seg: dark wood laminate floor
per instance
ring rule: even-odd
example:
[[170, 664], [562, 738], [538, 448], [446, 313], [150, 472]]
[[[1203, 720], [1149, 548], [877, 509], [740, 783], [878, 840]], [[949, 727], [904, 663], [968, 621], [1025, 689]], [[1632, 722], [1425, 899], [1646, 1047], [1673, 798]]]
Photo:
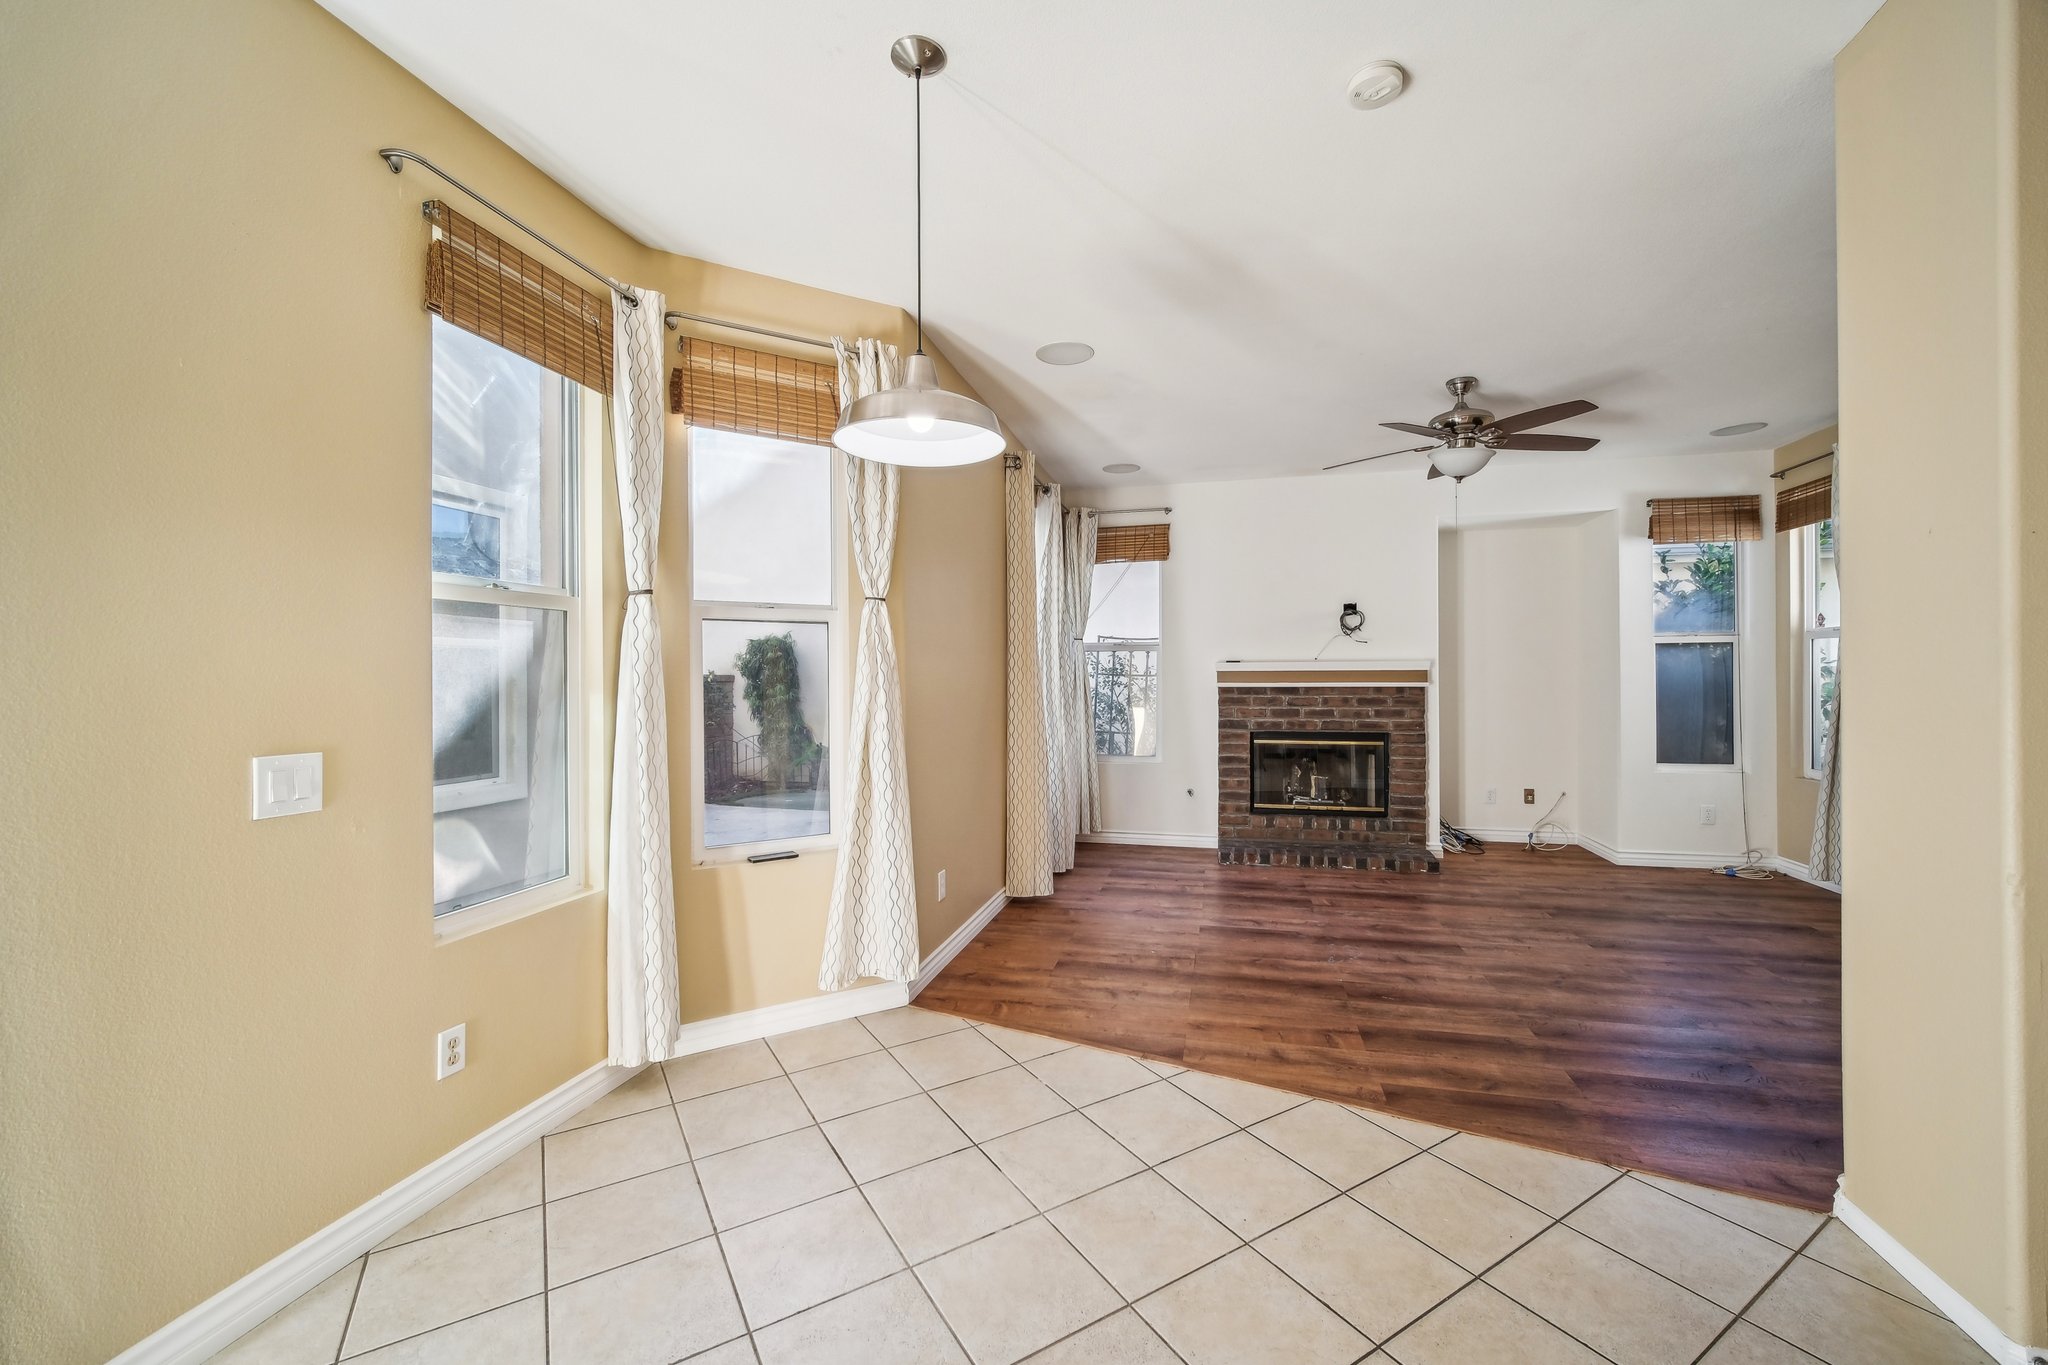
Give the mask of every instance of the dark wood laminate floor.
[[1841, 1166], [1839, 897], [1794, 880], [1737, 881], [1694, 870], [1618, 868], [1576, 848], [1548, 854], [1495, 845], [1484, 857], [1447, 856], [1441, 875], [1221, 867], [1203, 851], [1083, 844], [1077, 869], [1060, 877], [1053, 897], [1011, 903], [918, 998], [921, 1005], [1767, 1198], [1825, 1208]]

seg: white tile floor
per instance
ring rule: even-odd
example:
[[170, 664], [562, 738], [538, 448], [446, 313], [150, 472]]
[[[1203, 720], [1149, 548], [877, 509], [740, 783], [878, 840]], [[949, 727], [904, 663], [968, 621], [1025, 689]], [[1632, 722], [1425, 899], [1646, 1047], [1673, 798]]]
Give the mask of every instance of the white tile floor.
[[218, 1357], [219, 1362], [539, 1365], [937, 1365], [1173, 1365], [1472, 1365], [1476, 1362], [1756, 1365], [1981, 1362], [1988, 1358], [1841, 1224], [1813, 1214], [911, 1007], [652, 1066], [284, 1309]]

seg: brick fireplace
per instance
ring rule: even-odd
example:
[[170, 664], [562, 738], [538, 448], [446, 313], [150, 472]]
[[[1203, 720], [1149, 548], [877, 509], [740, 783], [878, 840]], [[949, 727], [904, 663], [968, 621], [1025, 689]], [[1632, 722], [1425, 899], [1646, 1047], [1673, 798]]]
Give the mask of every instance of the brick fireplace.
[[1218, 672], [1219, 860], [1227, 864], [1439, 872], [1440, 859], [1429, 850], [1428, 668], [1321, 670], [1226, 668]]

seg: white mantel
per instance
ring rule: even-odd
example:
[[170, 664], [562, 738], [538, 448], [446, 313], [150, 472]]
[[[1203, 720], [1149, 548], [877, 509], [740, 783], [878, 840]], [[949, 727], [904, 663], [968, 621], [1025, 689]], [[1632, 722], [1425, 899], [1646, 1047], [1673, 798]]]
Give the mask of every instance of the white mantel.
[[1346, 658], [1342, 659], [1226, 659], [1216, 662], [1216, 686], [1327, 686], [1334, 683], [1379, 686], [1430, 686], [1435, 680], [1434, 660], [1417, 658]]

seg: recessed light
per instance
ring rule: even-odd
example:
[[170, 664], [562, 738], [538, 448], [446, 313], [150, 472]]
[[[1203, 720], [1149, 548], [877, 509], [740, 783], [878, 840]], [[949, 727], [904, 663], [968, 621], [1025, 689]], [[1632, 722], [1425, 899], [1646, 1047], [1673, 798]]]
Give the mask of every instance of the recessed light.
[[1074, 341], [1062, 341], [1048, 344], [1039, 348], [1035, 353], [1042, 362], [1053, 365], [1068, 366], [1084, 363], [1095, 355], [1095, 350], [1090, 344]]
[[1746, 434], [1764, 429], [1768, 426], [1768, 422], [1754, 421], [1735, 424], [1713, 429], [1709, 434], [1716, 437], [1726, 437]]
[[1129, 474], [1139, 472], [1142, 467], [1136, 463], [1120, 462], [1103, 466], [1103, 472], [1110, 474]]

